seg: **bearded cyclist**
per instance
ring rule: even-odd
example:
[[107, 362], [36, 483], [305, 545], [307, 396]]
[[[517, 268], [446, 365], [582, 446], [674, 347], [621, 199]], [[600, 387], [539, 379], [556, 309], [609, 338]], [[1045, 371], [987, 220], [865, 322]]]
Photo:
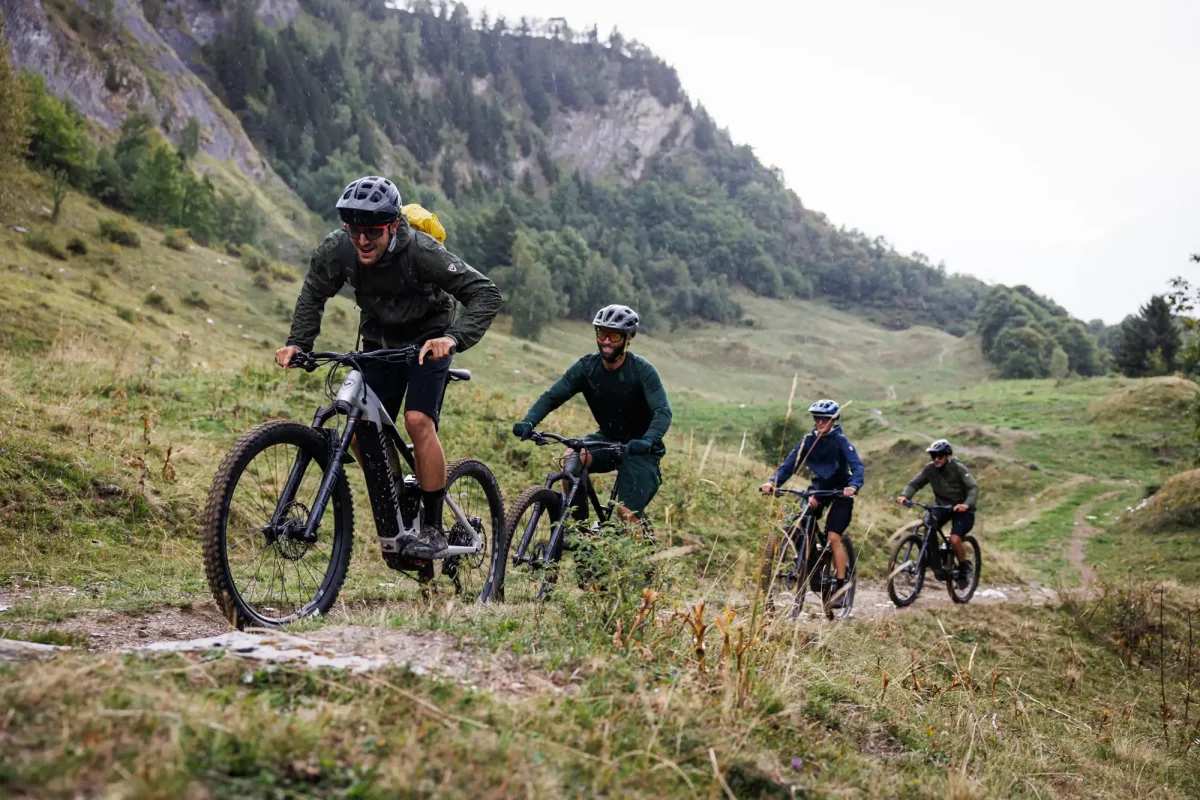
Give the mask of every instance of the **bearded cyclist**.
[[814, 420], [814, 427], [789, 454], [770, 480], [759, 488], [763, 494], [771, 494], [794, 474], [801, 464], [813, 472], [812, 487], [819, 490], [841, 490], [842, 497], [810, 497], [808, 513], [820, 518], [828, 507], [826, 533], [833, 556], [836, 579], [834, 608], [840, 608], [845, 594], [840, 591], [846, 584], [847, 554], [841, 538], [849, 526], [853, 511], [853, 498], [864, 484], [864, 465], [856, 450], [836, 423], [840, 413], [840, 405], [832, 400], [824, 399], [816, 402], [808, 409]]
[[593, 319], [597, 340], [597, 352], [583, 357], [570, 367], [557, 382], [538, 399], [522, 420], [513, 425], [513, 434], [525, 441], [539, 422], [578, 393], [582, 393], [599, 427], [599, 432], [584, 438], [625, 443], [625, 452], [619, 455], [607, 450], [581, 452], [581, 459], [591, 474], [617, 471], [618, 517], [627, 525], [640, 525], [640, 517], [661, 484], [660, 461], [665, 452], [663, 440], [672, 420], [670, 404], [656, 369], [646, 360], [628, 350], [641, 322], [638, 314], [628, 306], [613, 304], [599, 310]]
[[950, 542], [957, 561], [956, 583], [960, 589], [965, 589], [969, 584], [973, 566], [968, 559], [962, 540], [973, 529], [978, 492], [978, 483], [964, 465], [954, 457], [951, 444], [946, 439], [938, 439], [926, 449], [932, 460], [926, 464], [918, 475], [914, 477], [896, 499], [897, 504], [906, 504], [922, 488], [928, 484], [932, 486], [936, 505], [952, 506], [952, 510], [940, 510], [931, 512], [938, 526], [951, 522]]
[[[445, 457], [437, 432], [441, 401], [453, 352], [461, 352], [479, 342], [504, 301], [496, 286], [426, 233], [412, 229], [401, 212], [400, 192], [389, 179], [368, 175], [349, 183], [335, 204], [344, 227], [325, 236], [312, 255], [309, 271], [298, 297], [286, 345], [276, 352], [277, 365], [286, 368], [297, 353], [311, 350], [320, 331], [325, 302], [349, 282], [361, 310], [359, 331], [364, 351], [421, 344], [416, 364], [363, 363], [363, 376], [394, 421], [404, 400], [404, 426], [412, 442], [425, 515], [419, 536], [404, 543], [403, 556], [428, 559], [448, 547], [441, 524], [446, 481]], [[456, 299], [466, 307], [459, 320], [454, 319]]]

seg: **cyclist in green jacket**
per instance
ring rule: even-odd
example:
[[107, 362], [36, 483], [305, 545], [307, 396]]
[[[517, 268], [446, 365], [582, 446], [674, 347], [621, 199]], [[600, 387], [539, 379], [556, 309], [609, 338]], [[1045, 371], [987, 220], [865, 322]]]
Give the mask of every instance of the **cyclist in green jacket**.
[[662, 479], [658, 464], [665, 452], [663, 440], [672, 420], [670, 404], [656, 369], [647, 360], [627, 351], [640, 323], [637, 313], [627, 306], [613, 304], [602, 308], [594, 317], [598, 352], [583, 357], [570, 367], [557, 382], [538, 399], [522, 420], [514, 424], [512, 433], [524, 441], [539, 422], [578, 393], [582, 393], [599, 427], [599, 432], [586, 438], [626, 443], [624, 454], [618, 455], [606, 450], [581, 454], [584, 465], [593, 473], [617, 471], [618, 516], [627, 524], [640, 524], [639, 518], [657, 491]]
[[[356, 301], [361, 310], [360, 332], [364, 351], [422, 345], [416, 364], [366, 363], [363, 376], [393, 420], [397, 420], [404, 400], [403, 424], [412, 441], [422, 496], [423, 522], [419, 536], [405, 544], [404, 556], [428, 559], [448, 547], [441, 523], [446, 481], [445, 457], [437, 432], [441, 402], [453, 352], [461, 352], [479, 342], [504, 301], [494, 283], [447, 250], [429, 234], [412, 229], [402, 214], [400, 192], [390, 180], [368, 175], [347, 185], [336, 205], [344, 227], [327, 235], [314, 252], [298, 298], [287, 343], [275, 353], [277, 365], [286, 368], [297, 353], [311, 350], [320, 330], [325, 303], [348, 282], [354, 289]], [[455, 321], [456, 300], [465, 306], [462, 315]]]
[[913, 478], [895, 501], [903, 505], [927, 484], [932, 486], [936, 504], [952, 506], [952, 510], [931, 512], [939, 528], [949, 521], [952, 525], [950, 540], [958, 565], [956, 579], [960, 589], [968, 585], [973, 567], [970, 563], [962, 539], [973, 529], [978, 492], [978, 484], [965, 465], [953, 457], [952, 445], [946, 439], [938, 439], [927, 450], [933, 459], [924, 466], [919, 474]]

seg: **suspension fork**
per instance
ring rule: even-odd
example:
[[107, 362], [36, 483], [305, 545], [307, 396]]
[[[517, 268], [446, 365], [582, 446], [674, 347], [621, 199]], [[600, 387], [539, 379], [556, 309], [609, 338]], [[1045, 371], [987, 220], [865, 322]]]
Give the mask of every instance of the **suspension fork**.
[[[588, 483], [586, 470], [576, 454], [573, 458], [578, 465], [579, 473], [575, 475], [571, 474], [572, 461], [568, 462], [564, 475], [573, 482], [569, 493], [565, 495], [563, 504], [558, 521], [547, 547], [547, 555], [552, 561], [560, 560], [565, 541], [565, 533], [566, 523], [569, 518], [569, 512], [582, 485]], [[587, 497], [582, 501], [587, 504]]]
[[330, 458], [329, 468], [325, 475], [311, 510], [304, 534], [305, 541], [315, 541], [317, 529], [337, 482], [342, 476], [344, 459], [349, 449], [354, 433], [361, 418], [361, 413], [356, 410], [350, 414], [341, 438]]

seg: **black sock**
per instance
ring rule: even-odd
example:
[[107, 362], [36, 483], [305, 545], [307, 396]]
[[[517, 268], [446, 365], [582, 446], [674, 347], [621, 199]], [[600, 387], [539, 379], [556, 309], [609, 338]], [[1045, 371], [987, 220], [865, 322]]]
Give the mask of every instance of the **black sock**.
[[441, 523], [445, 493], [445, 488], [433, 491], [422, 491], [423, 520], [425, 524], [431, 524], [441, 529]]

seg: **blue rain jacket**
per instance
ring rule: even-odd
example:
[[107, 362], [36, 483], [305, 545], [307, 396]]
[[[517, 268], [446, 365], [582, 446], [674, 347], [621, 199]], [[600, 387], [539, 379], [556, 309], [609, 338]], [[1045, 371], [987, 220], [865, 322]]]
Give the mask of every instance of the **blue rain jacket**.
[[792, 476], [801, 462], [814, 474], [812, 484], [815, 488], [824, 490], [841, 489], [850, 486], [860, 490], [864, 481], [864, 465], [857, 451], [844, 434], [840, 425], [835, 425], [828, 433], [818, 439], [815, 429], [801, 440], [775, 472], [772, 482], [775, 486], [780, 486]]

